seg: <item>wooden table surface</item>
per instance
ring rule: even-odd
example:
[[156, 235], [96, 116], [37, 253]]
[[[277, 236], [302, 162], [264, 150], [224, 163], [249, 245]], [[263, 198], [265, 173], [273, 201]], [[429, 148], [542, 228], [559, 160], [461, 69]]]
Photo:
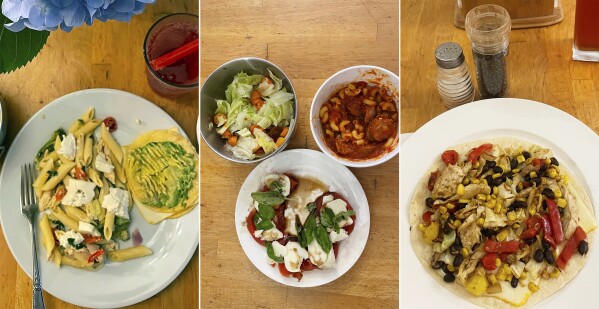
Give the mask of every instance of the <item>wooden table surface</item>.
[[[572, 61], [572, 42], [574, 26], [574, 1], [561, 1], [564, 12], [564, 21], [551, 26], [538, 28], [512, 30], [510, 34], [508, 69], [509, 95], [513, 97], [533, 100], [549, 104], [573, 115], [595, 131], [599, 133], [599, 73], [599, 63]], [[470, 43], [465, 31], [453, 26], [453, 12], [455, 1], [437, 0], [401, 0], [401, 132], [413, 132], [430, 120], [446, 110], [436, 88], [436, 68], [434, 50], [442, 42], [453, 41], [462, 46], [474, 83], [476, 79]]]
[[[6, 107], [9, 121], [7, 141], [8, 146], [25, 122], [38, 110], [55, 99], [74, 91], [91, 88], [112, 88], [124, 90], [143, 97], [155, 103], [173, 117], [186, 132], [193, 144], [197, 146], [196, 133], [198, 92], [195, 91], [176, 100], [170, 100], [159, 97], [149, 88], [146, 78], [142, 49], [145, 34], [154, 21], [168, 13], [181, 12], [198, 13], [198, 5], [196, 0], [176, 1], [158, 1], [153, 5], [148, 6], [143, 14], [134, 17], [130, 23], [111, 22], [103, 23], [96, 21], [91, 27], [85, 26], [75, 29], [70, 33], [55, 31], [49, 37], [47, 44], [38, 56], [25, 67], [9, 74], [0, 75], [0, 96]], [[0, 308], [31, 308], [31, 280], [15, 261], [0, 229]], [[161, 292], [147, 300], [130, 308], [198, 308], [198, 255], [197, 250], [191, 260], [178, 278]], [[46, 308], [80, 308], [44, 293]]]
[[[318, 149], [309, 129], [309, 107], [316, 91], [326, 78], [343, 68], [361, 64], [373, 64], [398, 73], [398, 0], [367, 1], [271, 0], [236, 1], [202, 0], [201, 8], [201, 77], [205, 78], [222, 63], [241, 56], [257, 56], [274, 62], [289, 76], [296, 90], [300, 113], [297, 128], [288, 149], [304, 148]], [[200, 142], [201, 160], [201, 308], [305, 308], [308, 304], [312, 308], [398, 308], [398, 157], [379, 167], [352, 170], [362, 185], [369, 201], [371, 220], [370, 233], [365, 250], [353, 268], [334, 282], [316, 288], [297, 288], [284, 286], [263, 275], [248, 259], [240, 246], [235, 230], [234, 211], [238, 191], [255, 164], [245, 165], [228, 162], [212, 152], [204, 142]]]

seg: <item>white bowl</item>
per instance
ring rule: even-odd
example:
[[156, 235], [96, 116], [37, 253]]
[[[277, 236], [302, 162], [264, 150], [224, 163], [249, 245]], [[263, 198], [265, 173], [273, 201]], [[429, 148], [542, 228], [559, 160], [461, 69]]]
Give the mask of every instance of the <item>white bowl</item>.
[[[379, 67], [368, 65], [361, 65], [347, 68], [336, 73], [329, 78], [321, 85], [313, 99], [310, 111], [310, 125], [312, 134], [318, 146], [322, 152], [332, 159], [344, 165], [352, 167], [369, 167], [381, 164], [389, 160], [399, 153], [399, 120], [398, 122], [397, 135], [389, 151], [380, 156], [371, 159], [357, 160], [348, 159], [341, 157], [331, 150], [326, 144], [324, 140], [324, 135], [320, 121], [319, 112], [322, 105], [327, 102], [331, 95], [336, 91], [352, 82], [363, 81], [378, 84], [384, 86], [391, 91], [395, 99], [397, 105], [399, 101], [399, 77], [393, 73], [385, 69]], [[399, 111], [399, 104], [396, 109]]]

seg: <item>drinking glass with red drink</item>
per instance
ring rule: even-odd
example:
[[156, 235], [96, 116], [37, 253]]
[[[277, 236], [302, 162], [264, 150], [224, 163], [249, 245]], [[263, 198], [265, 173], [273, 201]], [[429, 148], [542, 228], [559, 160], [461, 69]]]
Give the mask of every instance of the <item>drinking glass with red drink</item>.
[[144, 42], [144, 54], [148, 83], [155, 93], [168, 98], [176, 98], [197, 88], [199, 83], [199, 16], [185, 13], [174, 13], [157, 20], [147, 33]]
[[573, 60], [592, 61], [599, 62], [599, 0], [576, 0], [575, 23], [573, 49]]

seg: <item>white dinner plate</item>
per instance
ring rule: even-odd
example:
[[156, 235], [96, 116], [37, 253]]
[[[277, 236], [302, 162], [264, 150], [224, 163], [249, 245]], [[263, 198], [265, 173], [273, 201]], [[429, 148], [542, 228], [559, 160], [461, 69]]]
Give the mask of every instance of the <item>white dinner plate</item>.
[[[533, 101], [518, 99], [494, 99], [467, 104], [451, 110], [435, 118], [420, 128], [402, 144], [401, 168], [400, 257], [400, 308], [441, 308], [448, 309], [479, 308], [444, 288], [427, 273], [415, 255], [410, 243], [409, 218], [409, 206], [418, 183], [424, 174], [443, 151], [454, 145], [486, 138], [507, 136], [529, 141], [550, 148], [556, 157], [581, 183], [589, 195], [597, 213], [596, 208], [599, 196], [599, 171], [597, 163], [599, 159], [599, 138], [591, 129], [572, 116], [551, 106]], [[585, 266], [572, 281], [559, 291], [537, 304], [538, 308], [597, 308], [599, 300], [596, 296], [597, 274], [599, 274], [599, 256], [596, 241], [590, 245], [589, 257]]]
[[[66, 266], [59, 268], [45, 259], [45, 253], [38, 236], [38, 252], [43, 288], [55, 297], [79, 306], [99, 308], [111, 308], [129, 305], [142, 301], [159, 292], [175, 279], [188, 263], [198, 244], [199, 236], [198, 211], [197, 207], [187, 215], [177, 219], [166, 220], [156, 225], [147, 224], [135, 206], [131, 212], [132, 221], [129, 232], [139, 229], [143, 238], [143, 244], [152, 249], [153, 255], [124, 262], [107, 262], [105, 266], [96, 272], [90, 272]], [[57, 99], [40, 110], [25, 124], [12, 143], [6, 156], [0, 177], [0, 220], [8, 246], [19, 265], [30, 277], [32, 273], [31, 240], [28, 220], [20, 213], [20, 168], [22, 164], [32, 162], [38, 150], [50, 137], [53, 131], [60, 127], [65, 130], [91, 106], [95, 108], [96, 118], [101, 119], [112, 115], [116, 120], [119, 128], [112, 134], [120, 145], [128, 145], [141, 133], [151, 130], [177, 127], [185, 137], [184, 132], [170, 116], [154, 104], [138, 96], [122, 91], [107, 89], [91, 89], [72, 93]], [[132, 246], [131, 240], [119, 243], [122, 249]]]
[[[346, 167], [332, 160], [320, 152], [304, 149], [297, 149], [282, 152], [260, 163], [248, 176], [241, 187], [236, 204], [235, 215], [235, 224], [238, 237], [245, 253], [251, 261], [263, 274], [276, 281], [286, 285], [300, 287], [311, 287], [326, 284], [338, 278], [348, 271], [357, 261], [364, 249], [368, 238], [370, 223], [369, 207], [366, 196], [358, 180]], [[277, 267], [273, 267], [267, 263], [266, 249], [255, 241], [245, 225], [245, 220], [253, 206], [252, 193], [260, 190], [263, 176], [271, 173], [289, 173], [299, 176], [310, 176], [319, 180], [329, 186], [329, 190], [339, 193], [348, 201], [356, 213], [355, 227], [351, 235], [340, 243], [335, 268], [331, 269], [306, 271], [300, 282], [295, 278], [282, 276]]]

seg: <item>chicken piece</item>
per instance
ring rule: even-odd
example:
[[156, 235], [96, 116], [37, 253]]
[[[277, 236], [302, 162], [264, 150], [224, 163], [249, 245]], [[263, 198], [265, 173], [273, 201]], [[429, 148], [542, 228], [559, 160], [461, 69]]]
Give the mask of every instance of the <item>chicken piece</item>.
[[449, 198], [456, 194], [457, 187], [462, 181], [466, 173], [463, 168], [458, 167], [460, 166], [450, 164], [443, 170], [437, 179], [434, 185], [432, 192], [432, 196], [434, 199], [445, 198]]
[[397, 122], [393, 119], [382, 117], [380, 115], [369, 121], [366, 132], [366, 137], [370, 140], [378, 142], [382, 142], [395, 135], [397, 128]]
[[477, 214], [471, 214], [466, 220], [458, 229], [458, 234], [462, 243], [463, 247], [468, 248], [469, 250], [481, 241], [482, 234], [481, 233], [481, 228], [476, 224]]
[[457, 219], [463, 220], [468, 217], [471, 213], [473, 211], [477, 209], [480, 205], [478, 201], [474, 202], [472, 202], [468, 203], [465, 207], [455, 212], [454, 215], [455, 215]]
[[[578, 223], [580, 219], [579, 218], [578, 208], [574, 207], [565, 207], [563, 216], [561, 217], [564, 235], [569, 238], [574, 232], [574, 231], [579, 224]], [[560, 188], [567, 202], [567, 205], [574, 205], [578, 202], [573, 194], [570, 194], [570, 192], [564, 184], [560, 184]], [[583, 205], [582, 207], [587, 207]]]
[[483, 225], [484, 228], [493, 228], [502, 227], [507, 225], [507, 218], [506, 214], [496, 214], [493, 210], [489, 208], [485, 208], [485, 221]]
[[465, 284], [468, 277], [471, 273], [475, 270], [478, 263], [486, 254], [483, 250], [476, 250], [473, 254], [468, 257], [467, 261], [463, 262], [460, 266], [458, 273], [458, 275], [456, 279], [458, 283]]
[[480, 184], [470, 184], [465, 187], [464, 195], [460, 196], [454, 196], [460, 199], [469, 199], [475, 196], [480, 193], [486, 195], [491, 193], [491, 187], [483, 183], [478, 183]]

